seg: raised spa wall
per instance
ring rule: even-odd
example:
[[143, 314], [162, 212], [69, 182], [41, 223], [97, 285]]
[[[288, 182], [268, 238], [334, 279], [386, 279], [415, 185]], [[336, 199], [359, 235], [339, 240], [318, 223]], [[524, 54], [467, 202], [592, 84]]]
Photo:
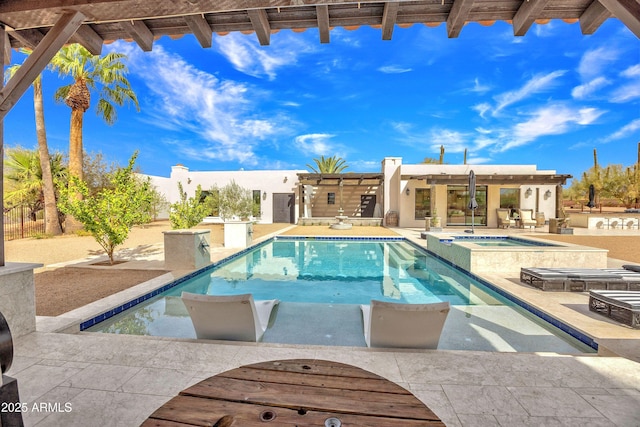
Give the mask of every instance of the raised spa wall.
[[[494, 274], [498, 272], [518, 276], [522, 267], [560, 267], [591, 268], [607, 268], [607, 250], [563, 243], [556, 246], [482, 246], [469, 241], [455, 240], [455, 235], [449, 235], [441, 233], [432, 234], [426, 233], [427, 249], [444, 259], [470, 272], [477, 274]], [[538, 241], [534, 238], [527, 238], [527, 240]]]

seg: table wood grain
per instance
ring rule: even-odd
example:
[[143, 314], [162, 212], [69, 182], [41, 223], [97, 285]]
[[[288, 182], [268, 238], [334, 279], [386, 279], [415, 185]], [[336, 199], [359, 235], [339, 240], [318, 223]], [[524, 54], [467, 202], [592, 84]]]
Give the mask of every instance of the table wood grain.
[[360, 368], [336, 362], [320, 360], [294, 359], [264, 362], [245, 366], [225, 372], [209, 378], [184, 390], [157, 410], [143, 423], [143, 427], [160, 426], [212, 426], [216, 427], [245, 426], [323, 426], [328, 418], [338, 419], [343, 427], [354, 426], [380, 427], [393, 426], [444, 426], [441, 420], [425, 405], [407, 390], [384, 378]]

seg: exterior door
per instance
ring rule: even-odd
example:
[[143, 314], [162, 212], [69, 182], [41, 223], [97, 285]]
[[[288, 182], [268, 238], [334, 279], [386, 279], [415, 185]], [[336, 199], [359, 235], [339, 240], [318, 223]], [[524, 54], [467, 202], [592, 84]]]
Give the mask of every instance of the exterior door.
[[361, 217], [366, 218], [371, 218], [374, 216], [374, 212], [376, 201], [376, 195], [361, 195], [361, 203], [360, 201], [361, 209]]
[[295, 195], [292, 193], [273, 193], [273, 223], [294, 223], [294, 219]]

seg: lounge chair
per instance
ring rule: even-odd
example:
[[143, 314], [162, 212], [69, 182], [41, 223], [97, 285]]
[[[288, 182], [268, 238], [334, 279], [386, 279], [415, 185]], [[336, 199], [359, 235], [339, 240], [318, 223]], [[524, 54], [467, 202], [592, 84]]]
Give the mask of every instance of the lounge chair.
[[590, 292], [589, 306], [590, 310], [607, 316], [615, 320], [635, 328], [640, 328], [640, 292], [626, 291], [617, 291], [595, 290]]
[[515, 220], [510, 218], [509, 215], [509, 209], [496, 209], [498, 221], [498, 226], [504, 228], [508, 228], [515, 225], [516, 224]]
[[437, 348], [441, 333], [447, 316], [450, 309], [449, 302], [444, 302], [428, 304], [410, 304], [394, 303], [372, 300], [370, 305], [360, 305], [363, 316], [365, 341], [369, 347], [408, 348], [435, 349]]
[[640, 289], [640, 273], [624, 269], [560, 268], [521, 268], [520, 278], [521, 282], [546, 291], [575, 291], [579, 292], [588, 291], [593, 289], [614, 290], [631, 290]]
[[536, 221], [533, 217], [533, 210], [531, 209], [519, 209], [520, 223], [521, 228], [528, 227], [535, 227], [536, 225]]
[[239, 341], [250, 341], [255, 342], [260, 341], [267, 328], [272, 310], [280, 301], [272, 300], [254, 301], [251, 294], [247, 294], [227, 296], [217, 296], [197, 294], [182, 292], [182, 299], [190, 315], [198, 339], [226, 340]]

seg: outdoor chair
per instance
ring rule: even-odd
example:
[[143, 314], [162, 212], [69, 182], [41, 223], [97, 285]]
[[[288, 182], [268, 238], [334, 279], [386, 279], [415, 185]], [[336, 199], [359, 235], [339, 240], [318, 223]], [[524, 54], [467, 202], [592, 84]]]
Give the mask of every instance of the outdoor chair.
[[535, 227], [536, 225], [536, 221], [533, 217], [533, 210], [531, 209], [519, 209], [520, 223], [521, 228], [528, 227]]
[[515, 226], [516, 222], [515, 220], [510, 218], [509, 215], [509, 209], [496, 209], [498, 220], [498, 226], [504, 228], [508, 228], [512, 226]]
[[395, 303], [372, 300], [370, 305], [360, 305], [363, 316], [365, 341], [368, 347], [407, 348], [433, 349], [437, 348], [444, 324], [450, 309], [449, 302], [443, 302], [427, 304], [409, 304]]
[[182, 292], [182, 299], [190, 315], [198, 339], [245, 341], [255, 342], [260, 341], [267, 328], [273, 307], [278, 304], [279, 300], [268, 300], [254, 301], [251, 294], [247, 294], [227, 296], [218, 296], [197, 294]]

